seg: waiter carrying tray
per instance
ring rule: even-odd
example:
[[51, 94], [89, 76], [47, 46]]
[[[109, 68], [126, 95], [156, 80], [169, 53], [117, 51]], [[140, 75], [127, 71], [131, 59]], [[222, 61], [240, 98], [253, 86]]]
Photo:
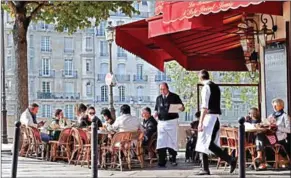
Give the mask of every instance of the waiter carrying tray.
[[209, 77], [209, 73], [205, 70], [202, 70], [198, 73], [200, 82], [204, 85], [201, 92], [202, 102], [201, 111], [201, 115], [199, 120], [198, 129], [198, 135], [196, 147], [195, 151], [200, 152], [200, 158], [202, 158], [202, 168], [198, 174], [199, 175], [210, 175], [209, 167], [208, 156], [211, 152], [225, 161], [230, 165], [230, 174], [235, 170], [237, 163], [237, 159], [229, 155], [220, 148], [220, 123], [219, 118], [221, 114], [220, 102], [221, 100], [221, 94], [219, 86], [212, 82]]
[[167, 149], [171, 157], [170, 161], [173, 166], [177, 166], [176, 159], [178, 148], [178, 132], [177, 134], [178, 126], [178, 117], [179, 119], [178, 111], [184, 111], [184, 106], [180, 98], [177, 94], [170, 92], [169, 89], [168, 84], [164, 82], [160, 84], [160, 92], [162, 94], [158, 96], [156, 100], [155, 113], [154, 118], [158, 118], [157, 139], [157, 149], [159, 158], [158, 163], [158, 167], [165, 167], [167, 161], [166, 159], [167, 153]]

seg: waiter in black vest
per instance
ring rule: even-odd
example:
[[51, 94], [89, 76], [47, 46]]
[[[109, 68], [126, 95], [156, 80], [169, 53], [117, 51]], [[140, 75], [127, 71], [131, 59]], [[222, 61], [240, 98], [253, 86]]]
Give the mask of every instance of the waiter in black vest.
[[199, 175], [210, 175], [208, 159], [208, 154], [214, 153], [214, 154], [230, 164], [230, 174], [235, 170], [237, 162], [236, 158], [230, 156], [220, 148], [220, 123], [219, 118], [221, 114], [220, 102], [221, 98], [221, 94], [219, 86], [212, 82], [209, 77], [209, 73], [205, 70], [202, 70], [198, 73], [200, 82], [204, 85], [201, 92], [202, 101], [201, 110], [201, 115], [199, 120], [198, 131], [198, 135], [196, 147], [196, 151], [201, 153], [199, 158], [202, 158], [202, 168], [198, 174]]
[[158, 96], [156, 100], [155, 111], [155, 118], [158, 118], [157, 139], [157, 149], [159, 157], [158, 164], [159, 167], [165, 167], [167, 161], [166, 160], [167, 152], [166, 154], [167, 149], [171, 157], [170, 156], [170, 161], [173, 166], [177, 166], [176, 159], [178, 148], [178, 120], [179, 116], [177, 112], [169, 113], [169, 109], [171, 104], [175, 104], [178, 108], [179, 111], [184, 111], [184, 106], [179, 96], [176, 94], [169, 91], [168, 83], [160, 83], [160, 91], [161, 95]]

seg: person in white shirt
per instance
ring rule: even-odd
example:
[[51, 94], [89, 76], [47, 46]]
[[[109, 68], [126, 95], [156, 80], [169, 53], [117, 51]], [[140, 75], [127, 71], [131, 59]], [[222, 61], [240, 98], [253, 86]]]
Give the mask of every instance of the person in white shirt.
[[[38, 112], [39, 108], [38, 104], [34, 103], [32, 103], [22, 114], [20, 118], [21, 125], [22, 124], [26, 126], [26, 127], [30, 126], [37, 129], [44, 126], [45, 122], [42, 121], [38, 123], [36, 117], [36, 116]], [[41, 140], [45, 142], [48, 142], [52, 139], [48, 134], [44, 133], [41, 132]]]
[[136, 117], [131, 115], [130, 106], [128, 105], [122, 105], [120, 109], [120, 111], [122, 115], [118, 117], [112, 125], [107, 120], [105, 126], [108, 131], [119, 132], [132, 132], [140, 130], [142, 130], [140, 119]]

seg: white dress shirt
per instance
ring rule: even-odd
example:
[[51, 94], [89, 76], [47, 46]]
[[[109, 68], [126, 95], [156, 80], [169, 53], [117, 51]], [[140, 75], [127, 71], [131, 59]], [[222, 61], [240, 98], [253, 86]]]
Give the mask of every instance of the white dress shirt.
[[108, 124], [106, 124], [107, 128], [108, 131], [123, 132], [131, 132], [138, 131], [138, 129], [143, 130], [140, 120], [140, 119], [136, 117], [129, 114], [124, 114], [120, 116], [119, 116], [112, 125]]
[[33, 122], [33, 119], [31, 114], [29, 110], [30, 109], [26, 109], [21, 115], [20, 120], [21, 124], [25, 125], [26, 127], [31, 126], [36, 128], [39, 126]]
[[202, 101], [201, 105], [201, 109], [208, 109], [210, 96], [211, 94], [210, 86], [207, 83], [211, 80], [206, 80], [202, 82], [204, 86], [202, 88], [201, 95]]

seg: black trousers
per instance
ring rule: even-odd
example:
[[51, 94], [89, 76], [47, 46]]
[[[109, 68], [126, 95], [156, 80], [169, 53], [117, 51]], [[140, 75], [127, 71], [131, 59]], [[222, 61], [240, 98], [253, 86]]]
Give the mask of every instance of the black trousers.
[[[215, 139], [220, 127], [220, 124], [218, 118], [217, 118], [212, 134], [211, 141], [210, 143], [209, 150], [215, 154], [215, 155], [219, 157], [223, 160], [229, 163], [231, 162], [232, 158], [232, 157], [228, 155], [228, 153], [224, 151], [218, 146], [214, 143]], [[208, 155], [204, 153], [201, 153], [200, 155], [202, 158], [202, 164], [203, 168], [205, 171], [209, 171], [209, 168]], [[197, 144], [199, 144], [198, 142]]]
[[157, 149], [158, 154], [159, 156], [158, 163], [159, 165], [163, 165], [164, 166], [167, 162], [167, 158], [166, 160], [167, 154], [167, 149], [171, 157], [172, 161], [172, 162], [176, 162], [176, 159], [177, 153], [174, 149], [170, 148], [159, 148], [161, 149]]

